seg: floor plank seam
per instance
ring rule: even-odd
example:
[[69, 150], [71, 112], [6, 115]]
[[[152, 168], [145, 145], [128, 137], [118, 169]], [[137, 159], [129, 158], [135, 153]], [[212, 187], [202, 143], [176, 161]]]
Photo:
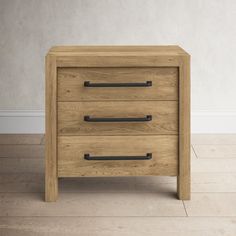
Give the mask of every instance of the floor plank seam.
[[46, 145], [41, 143], [43, 141], [38, 142], [40, 143], [13, 143], [0, 144], [0, 148], [2, 146], [44, 146]]
[[194, 147], [193, 143], [191, 146], [196, 157], [198, 160], [198, 157], [194, 148]]
[[[81, 215], [75, 216], [77, 215], [47, 215], [33, 216], [27, 215], [29, 216], [22, 215], [24, 216], [16, 215], [17, 216], [11, 215], [7, 215], [5, 216], [0, 216], [0, 218], [36, 218], [52, 218], [50, 217], [59, 218], [95, 218], [167, 218], [171, 217], [176, 218], [187, 218], [187, 216], [175, 216], [171, 215], [163, 216], [150, 216], [142, 215], [144, 216], [126, 215], [115, 216], [113, 215], [97, 216], [85, 215], [79, 216]], [[233, 218], [232, 215], [231, 218]], [[199, 217], [198, 215], [197, 217]], [[208, 215], [207, 217], [209, 217]], [[228, 219], [228, 216], [227, 217]], [[236, 219], [236, 216], [235, 217]]]
[[36, 216], [17, 216], [11, 215], [13, 216], [7, 215], [5, 216], [0, 216], [0, 218], [53, 218], [51, 217], [56, 218], [184, 218], [182, 219], [191, 218], [227, 218], [225, 219], [229, 218], [236, 219], [236, 216], [203, 216], [205, 215], [199, 216], [162, 216], [75, 216], [77, 215], [72, 216], [68, 216], [48, 215], [42, 216], [44, 215]]
[[207, 157], [201, 156], [203, 157], [197, 157], [198, 159], [205, 160], [235, 160], [236, 158], [236, 157]]
[[203, 146], [236, 146], [236, 144], [231, 144], [221, 143], [216, 143], [218, 144], [214, 143], [216, 144], [213, 143], [201, 144], [192, 143], [192, 145]]
[[189, 217], [189, 215], [188, 215], [186, 207], [184, 201], [182, 199], [183, 206], [185, 211], [186, 217]]
[[[218, 216], [214, 215], [190, 216], [175, 216], [171, 215], [167, 216], [125, 216], [127, 215], [121, 216], [112, 216], [108, 215], [104, 216], [88, 216], [86, 215], [82, 216], [70, 215], [72, 216], [54, 215], [47, 215], [33, 216], [27, 215], [29, 216], [24, 216], [16, 215], [18, 216], [11, 215], [12, 216], [8, 215], [4, 216], [0, 216], [0, 220], [2, 218], [53, 218], [51, 217], [56, 218], [180, 218], [184, 219], [189, 218], [225, 218], [236, 219], [236, 215], [234, 216]], [[1, 226], [1, 221], [0, 224]]]
[[42, 139], [41, 137], [40, 145], [46, 145], [44, 143], [45, 135], [43, 135]]
[[[67, 192], [61, 191], [61, 193], [66, 194], [99, 194], [118, 194], [122, 193], [139, 194], [152, 194], [156, 192], [147, 192], [149, 191], [143, 192], [124, 192], [126, 191], [120, 192], [108, 192], [98, 191], [100, 192], [92, 191], [79, 192], [75, 191]], [[198, 192], [200, 191], [196, 192], [192, 191], [192, 194], [235, 194], [236, 192], [236, 191], [228, 192]], [[44, 194], [44, 192], [34, 192], [30, 191], [22, 192], [5, 192], [7, 191], [1, 192], [0, 190], [0, 194], [25, 194], [29, 193], [36, 194]], [[161, 194], [168, 193], [170, 192], [159, 192], [156, 194]], [[177, 198], [176, 200], [178, 200]]]
[[[192, 171], [192, 174], [218, 174], [216, 173], [223, 174], [236, 174], [236, 171]], [[3, 174], [8, 174], [12, 175], [19, 174], [44, 174], [44, 172], [32, 172], [28, 171], [14, 172], [1, 172], [0, 170], [0, 175]], [[36, 160], [40, 160], [40, 158], [26, 158], [28, 157], [22, 158], [18, 158], [0, 157], [0, 161], [2, 159], [10, 159], [14, 160], [16, 159], [29, 160], [27, 161], [31, 160], [35, 161]], [[95, 177], [70, 177], [73, 178], [97, 178]], [[148, 177], [150, 176], [138, 176], [138, 175], [135, 177]], [[153, 176], [155, 175], [151, 176], [150, 177], [156, 177], [158, 178], [160, 176]], [[129, 178], [126, 176], [118, 176], [120, 177], [124, 177]], [[109, 178], [116, 178], [114, 177], [106, 177]], [[175, 175], [174, 177], [176, 177]]]
[[[194, 222], [203, 221], [209, 229], [213, 225], [207, 226], [210, 221], [216, 221], [217, 230], [222, 225], [217, 223], [227, 221], [235, 226], [236, 218], [235, 204], [236, 190], [235, 184], [236, 170], [235, 166], [236, 154], [235, 144], [225, 144], [225, 139], [215, 139], [220, 144], [210, 143], [208, 145], [209, 140], [204, 143], [204, 139], [200, 138], [198, 142], [203, 142], [204, 144], [191, 143], [192, 163], [192, 185], [196, 191], [192, 191], [192, 200], [188, 201], [182, 200], [182, 203], [173, 195], [176, 184], [176, 177], [169, 178], [168, 176], [158, 181], [159, 176], [140, 176], [140, 185], [137, 179], [124, 180], [127, 186], [120, 186], [120, 180], [112, 181], [112, 177], [104, 177], [104, 182], [98, 187], [96, 183], [99, 181], [98, 177], [75, 177], [70, 179], [62, 178], [59, 183], [62, 196], [54, 207], [53, 204], [44, 202], [44, 159], [45, 137], [42, 135], [35, 139], [16, 139], [12, 141], [7, 139], [1, 138], [8, 143], [0, 145], [0, 197], [4, 206], [0, 208], [0, 222], [22, 222], [34, 221], [41, 222], [50, 221], [58, 218], [58, 221], [69, 221], [78, 218], [78, 221], [85, 219], [85, 221], [107, 221], [112, 217], [114, 222], [122, 220], [129, 222], [134, 222], [142, 220], [158, 222], [164, 221], [171, 222]], [[136, 195], [140, 194], [137, 203], [140, 203], [143, 196], [146, 200], [154, 198], [154, 210], [150, 210], [145, 206], [145, 210], [133, 211], [135, 205], [127, 210], [122, 208], [119, 212], [105, 211], [100, 211], [100, 207], [96, 213], [96, 204], [94, 209], [82, 211], [75, 204], [75, 208], [64, 213], [64, 208], [59, 205], [64, 204], [71, 200], [74, 194], [80, 198], [87, 202], [87, 196], [95, 202], [94, 197], [99, 196], [102, 200], [110, 202], [113, 198], [119, 200], [119, 194], [126, 194], [131, 200], [136, 199]], [[162, 212], [162, 200], [166, 199], [163, 204], [175, 208]], [[27, 200], [33, 209], [29, 211], [27, 209]], [[118, 205], [110, 205], [116, 209], [120, 207], [120, 201]], [[13, 211], [14, 203], [19, 209]], [[235, 142], [236, 135], [230, 140]], [[36, 210], [42, 207], [42, 212]], [[0, 229], [3, 224], [0, 223]], [[105, 199], [102, 195], [106, 195]]]

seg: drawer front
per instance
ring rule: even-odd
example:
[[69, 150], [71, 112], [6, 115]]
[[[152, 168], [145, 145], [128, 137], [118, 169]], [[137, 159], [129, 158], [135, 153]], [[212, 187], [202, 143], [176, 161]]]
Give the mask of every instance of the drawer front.
[[[159, 136], [96, 136], [58, 137], [58, 177], [65, 177], [88, 176], [114, 176], [143, 175], [169, 175], [176, 176], [178, 173], [178, 137], [175, 135], [166, 136], [163, 135]], [[133, 159], [135, 158], [139, 160], [125, 160], [128, 159]], [[111, 160], [103, 160], [106, 159], [113, 159]], [[119, 160], [114, 160], [115, 158]]]
[[128, 102], [109, 101], [105, 102], [58, 102], [58, 135], [131, 135], [148, 134], [146, 135], [155, 134], [178, 134], [178, 102], [174, 101], [132, 101]]
[[178, 69], [173, 67], [171, 68], [165, 67], [167, 68], [58, 68], [58, 101], [86, 101], [109, 100], [178, 100]]

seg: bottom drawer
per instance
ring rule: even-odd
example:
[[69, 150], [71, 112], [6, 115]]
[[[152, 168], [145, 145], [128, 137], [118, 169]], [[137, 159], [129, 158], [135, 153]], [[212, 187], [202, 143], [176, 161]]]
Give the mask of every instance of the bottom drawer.
[[66, 136], [68, 137], [62, 136], [58, 137], [58, 177], [65, 177], [90, 176], [130, 176], [139, 175], [143, 176], [148, 175], [169, 175], [176, 176], [178, 173], [178, 135], [161, 135], [159, 136]]

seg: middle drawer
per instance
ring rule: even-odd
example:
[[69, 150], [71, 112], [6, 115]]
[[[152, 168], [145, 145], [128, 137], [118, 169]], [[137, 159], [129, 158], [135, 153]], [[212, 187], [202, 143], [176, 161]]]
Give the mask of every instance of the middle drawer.
[[98, 102], [58, 102], [58, 135], [137, 135], [144, 134], [150, 135], [157, 134], [178, 134], [178, 101], [112, 101]]

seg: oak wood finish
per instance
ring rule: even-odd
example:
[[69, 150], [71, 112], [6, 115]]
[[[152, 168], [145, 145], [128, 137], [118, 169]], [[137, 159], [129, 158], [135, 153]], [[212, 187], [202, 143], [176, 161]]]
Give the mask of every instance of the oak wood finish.
[[190, 200], [190, 141], [190, 56], [186, 55], [188, 56], [181, 57], [181, 64], [179, 68], [179, 89], [180, 93], [179, 102], [179, 174], [177, 178], [177, 190], [179, 199], [186, 200]]
[[180, 56], [188, 55], [183, 49], [178, 46], [58, 46], [52, 48], [48, 53], [57, 57], [57, 66], [60, 67], [179, 67], [180, 63]]
[[[58, 68], [58, 101], [81, 101], [114, 100], [178, 100], [178, 69], [174, 66], [169, 68]], [[152, 86], [148, 87], [139, 87], [93, 88], [84, 87], [84, 81], [89, 81], [92, 83], [140, 83], [148, 81], [152, 81]]]
[[[164, 176], [140, 177], [105, 177], [61, 178], [59, 182], [60, 190], [60, 200], [56, 203], [45, 204], [42, 200], [42, 193], [44, 189], [44, 176], [43, 159], [34, 159], [34, 152], [30, 158], [17, 157], [12, 159], [14, 148], [10, 148], [8, 157], [0, 159], [0, 172], [0, 189], [1, 193], [0, 212], [0, 236], [30, 236], [34, 235], [41, 236], [72, 236], [81, 235], [98, 236], [118, 235], [141, 236], [147, 232], [151, 235], [202, 236], [206, 235], [210, 236], [234, 236], [236, 231], [236, 206], [236, 164], [235, 153], [236, 135], [192, 135], [191, 142], [196, 152], [197, 158], [192, 152], [192, 192], [192, 200], [183, 202], [174, 199], [173, 194], [176, 190], [176, 178]], [[6, 135], [2, 135], [0, 142], [6, 148], [15, 144], [19, 146], [28, 144], [29, 149], [40, 142], [38, 138], [32, 136], [28, 137], [12, 134], [10, 138]], [[197, 147], [202, 149], [200, 153]], [[41, 154], [36, 151], [36, 155]]]
[[[58, 176], [63, 177], [90, 176], [118, 176], [153, 175], [178, 175], [178, 136], [174, 135], [168, 136], [161, 135], [163, 136], [88, 136], [84, 137], [80, 136], [74, 137], [58, 137]], [[86, 153], [96, 156], [136, 156], [134, 155], [142, 156], [147, 154], [145, 153], [152, 153], [152, 160], [140, 160], [136, 161], [132, 160], [118, 161], [102, 161], [84, 160], [84, 154], [88, 154]]]
[[42, 134], [0, 134], [0, 145], [33, 145], [37, 145], [41, 144], [42, 140], [44, 137], [44, 135]]
[[[178, 134], [178, 102], [174, 101], [106, 101], [104, 102], [58, 102], [58, 135], [131, 135], [137, 135], [144, 134], [142, 135], [165, 134]], [[148, 115], [152, 115], [152, 121], [138, 122], [88, 122], [84, 121], [84, 116], [89, 116], [97, 118], [111, 118], [122, 117], [126, 118], [145, 117]]]
[[[166, 175], [176, 175], [178, 179], [178, 193], [179, 199], [190, 199], [190, 98], [190, 57], [184, 50], [177, 46], [68, 46], [52, 47], [47, 56], [46, 75], [46, 195], [46, 201], [55, 201], [57, 196], [57, 179], [61, 176], [70, 176], [113, 175]], [[90, 165], [81, 158], [82, 152], [88, 149], [99, 152], [112, 150], [115, 154], [121, 152], [124, 146], [129, 154], [136, 150], [143, 150], [149, 147], [155, 154], [152, 160], [154, 165], [142, 165], [135, 162], [134, 166], [120, 161], [116, 162], [112, 161]], [[146, 114], [145, 107], [154, 112], [154, 120], [149, 124], [132, 124], [128, 127], [125, 123], [109, 125], [101, 124], [94, 125], [90, 123], [86, 125], [80, 120], [87, 111], [94, 115], [107, 115], [111, 116], [127, 114], [132, 115]], [[153, 86], [144, 88], [86, 88], [82, 86], [84, 81], [99, 82], [144, 82], [149, 80], [153, 80]], [[156, 155], [159, 149], [161, 159]], [[141, 163], [152, 163], [146, 160]], [[155, 117], [159, 117], [159, 124]], [[169, 137], [172, 141], [166, 142]], [[141, 142], [139, 138], [145, 140]]]
[[57, 56], [70, 55], [68, 56], [75, 55], [87, 55], [96, 56], [97, 54], [102, 55], [109, 55], [107, 56], [114, 55], [123, 55], [125, 54], [137, 56], [144, 55], [149, 55], [162, 56], [166, 55], [179, 56], [184, 55], [184, 57], [187, 53], [180, 47], [176, 45], [172, 45], [160, 46], [156, 45], [144, 46], [131, 46], [127, 45], [115, 46], [79, 46], [75, 45], [73, 46], [55, 46], [50, 49], [49, 54], [51, 54]]
[[45, 164], [45, 200], [50, 202], [51, 201], [56, 201], [58, 193], [58, 187], [57, 164], [57, 108], [56, 100], [57, 88], [57, 82], [56, 84], [57, 77], [56, 58], [55, 56], [47, 55], [46, 60], [46, 121], [45, 152], [45, 159], [46, 157]]

